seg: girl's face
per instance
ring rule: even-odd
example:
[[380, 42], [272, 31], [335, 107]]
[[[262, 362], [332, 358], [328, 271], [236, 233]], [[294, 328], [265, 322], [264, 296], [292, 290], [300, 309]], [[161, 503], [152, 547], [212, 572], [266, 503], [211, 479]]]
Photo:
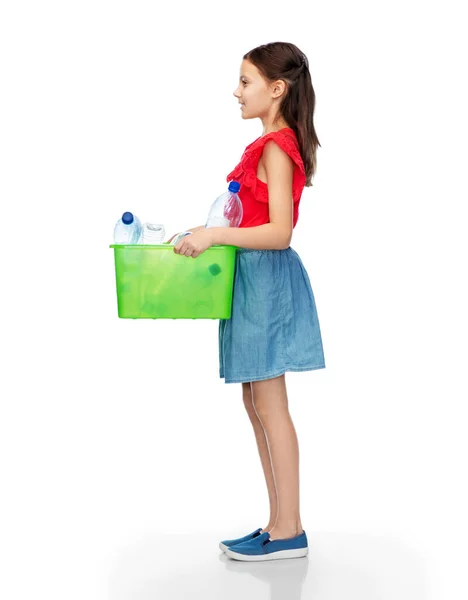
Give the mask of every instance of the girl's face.
[[267, 83], [255, 66], [247, 60], [243, 60], [241, 65], [239, 83], [233, 94], [241, 104], [240, 108], [243, 118], [248, 119], [259, 117], [266, 117], [270, 111], [275, 97], [275, 93], [273, 87]]

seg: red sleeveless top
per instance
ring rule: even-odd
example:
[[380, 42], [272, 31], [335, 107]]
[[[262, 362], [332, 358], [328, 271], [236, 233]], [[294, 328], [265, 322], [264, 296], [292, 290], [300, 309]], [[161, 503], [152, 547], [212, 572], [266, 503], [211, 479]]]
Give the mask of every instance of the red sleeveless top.
[[272, 139], [291, 157], [295, 164], [293, 175], [292, 191], [293, 203], [293, 229], [298, 221], [300, 199], [306, 181], [305, 168], [300, 154], [298, 141], [294, 130], [287, 127], [275, 132], [270, 133], [258, 138], [254, 142], [247, 146], [238, 165], [226, 178], [227, 183], [234, 180], [241, 184], [238, 194], [243, 206], [243, 219], [238, 227], [251, 227], [269, 223], [269, 208], [268, 185], [257, 177], [257, 169], [259, 160], [266, 142]]

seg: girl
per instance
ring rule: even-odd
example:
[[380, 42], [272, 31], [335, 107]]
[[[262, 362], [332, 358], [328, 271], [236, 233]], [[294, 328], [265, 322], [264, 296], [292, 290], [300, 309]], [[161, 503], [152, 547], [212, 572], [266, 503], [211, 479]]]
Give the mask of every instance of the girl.
[[298, 220], [298, 209], [304, 186], [310, 186], [316, 167], [316, 150], [319, 143], [313, 124], [315, 97], [306, 56], [293, 44], [276, 42], [256, 47], [243, 57], [238, 86], [233, 94], [239, 101], [242, 119], [262, 119], [263, 134], [246, 148], [238, 165], [227, 177], [227, 181], [236, 180], [241, 184], [239, 195], [243, 205], [243, 220], [238, 228], [192, 228], [192, 234], [181, 239], [174, 248], [175, 253], [195, 258], [214, 244], [237, 246], [231, 318], [219, 322], [219, 348], [220, 376], [227, 383], [241, 383], [244, 404], [253, 426], [267, 485], [270, 504], [270, 517], [266, 526], [241, 538], [221, 541], [220, 546], [229, 557], [246, 561], [301, 557], [308, 553], [307, 537], [302, 527], [299, 509], [299, 454], [296, 432], [289, 413], [285, 376], [286, 371], [305, 371], [325, 368], [320, 326], [310, 280], [299, 256], [290, 246], [292, 231]]

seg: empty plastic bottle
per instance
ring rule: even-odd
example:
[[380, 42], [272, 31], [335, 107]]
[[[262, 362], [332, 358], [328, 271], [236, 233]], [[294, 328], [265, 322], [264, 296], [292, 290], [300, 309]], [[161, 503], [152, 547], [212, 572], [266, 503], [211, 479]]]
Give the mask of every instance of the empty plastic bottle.
[[231, 181], [226, 192], [219, 196], [211, 206], [205, 227], [238, 227], [242, 221], [243, 211], [242, 203], [237, 193], [240, 188], [240, 184], [235, 181]]
[[142, 229], [141, 244], [158, 245], [163, 244], [165, 235], [165, 229], [163, 224], [153, 224], [147, 222], [142, 225]]
[[178, 242], [184, 237], [188, 235], [190, 235], [194, 232], [188, 231], [184, 231], [186, 232], [181, 232], [175, 236], [173, 240], [171, 241], [171, 245], [177, 245]]
[[140, 221], [136, 215], [134, 215], [130, 212], [125, 212], [116, 224], [114, 230], [114, 244], [136, 244], [140, 243], [142, 232], [142, 226]]

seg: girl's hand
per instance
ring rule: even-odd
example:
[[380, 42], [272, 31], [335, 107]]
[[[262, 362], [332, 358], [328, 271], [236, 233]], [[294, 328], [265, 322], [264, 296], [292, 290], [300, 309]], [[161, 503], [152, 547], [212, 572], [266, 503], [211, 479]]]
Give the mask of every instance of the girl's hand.
[[206, 229], [204, 228], [184, 237], [174, 246], [174, 252], [189, 257], [195, 258], [198, 256], [214, 244], [212, 233], [210, 229]]

